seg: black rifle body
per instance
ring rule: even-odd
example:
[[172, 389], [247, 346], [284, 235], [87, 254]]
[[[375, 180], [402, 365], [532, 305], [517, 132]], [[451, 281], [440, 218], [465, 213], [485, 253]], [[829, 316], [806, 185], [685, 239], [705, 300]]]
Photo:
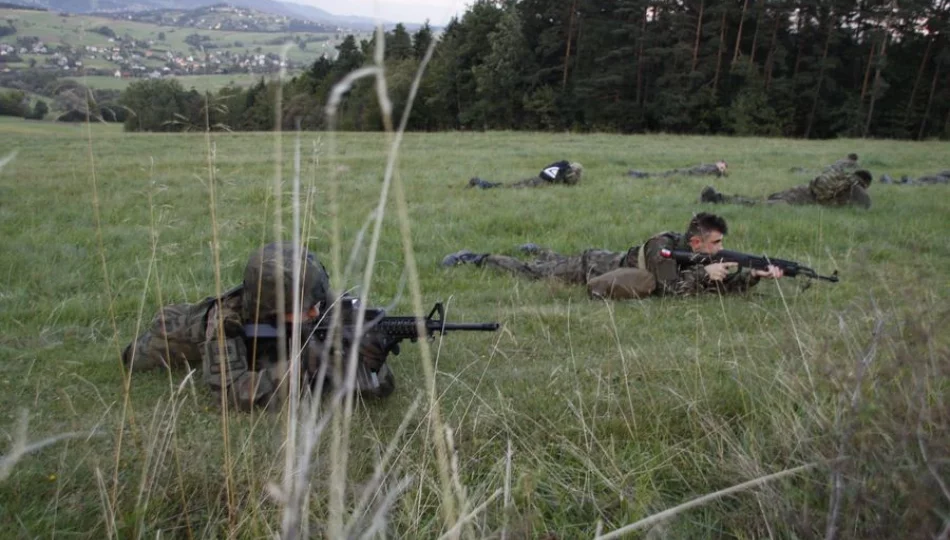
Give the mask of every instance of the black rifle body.
[[[369, 308], [365, 309], [363, 332], [384, 336], [391, 345], [392, 352], [398, 353], [398, 342], [407, 339], [414, 342], [420, 337], [433, 337], [435, 333], [443, 333], [451, 331], [495, 331], [500, 327], [500, 323], [447, 323], [444, 319], [444, 309], [442, 303], [436, 303], [431, 312], [426, 317], [404, 316], [386, 316], [385, 310], [377, 308]], [[302, 335], [306, 338], [310, 336], [321, 342], [326, 340], [331, 329], [332, 308], [317, 324], [305, 324], [302, 329]], [[344, 298], [341, 305], [342, 327], [344, 332], [355, 327], [360, 303], [354, 298]], [[244, 329], [247, 337], [276, 338], [279, 334], [279, 329], [272, 325], [264, 324], [245, 324]], [[425, 334], [420, 336], [419, 321]], [[286, 335], [290, 336], [288, 328]]]
[[693, 265], [697, 264], [704, 265], [726, 262], [737, 263], [740, 268], [746, 268], [762, 270], [767, 270], [770, 265], [781, 268], [785, 276], [792, 277], [802, 275], [806, 277], [838, 283], [839, 279], [836, 272], [830, 276], [819, 275], [816, 271], [795, 261], [759, 256], [728, 250], [721, 250], [712, 255], [682, 250], [669, 250], [665, 249], [660, 252], [663, 257], [672, 259], [683, 265]]

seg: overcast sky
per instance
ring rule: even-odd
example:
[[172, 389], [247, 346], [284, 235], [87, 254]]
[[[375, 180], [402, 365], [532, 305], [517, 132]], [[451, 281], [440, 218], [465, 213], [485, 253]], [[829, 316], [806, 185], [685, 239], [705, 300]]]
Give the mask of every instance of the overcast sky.
[[429, 19], [433, 25], [444, 25], [454, 15], [463, 13], [470, 0], [288, 0], [294, 2], [318, 7], [336, 15], [356, 15], [370, 17], [378, 16], [384, 20], [396, 22], [409, 22], [420, 23]]

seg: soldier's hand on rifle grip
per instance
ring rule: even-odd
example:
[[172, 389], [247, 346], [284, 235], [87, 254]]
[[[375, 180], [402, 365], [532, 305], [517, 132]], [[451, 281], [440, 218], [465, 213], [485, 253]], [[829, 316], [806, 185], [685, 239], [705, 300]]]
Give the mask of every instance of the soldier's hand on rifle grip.
[[724, 262], [720, 263], [715, 263], [705, 266], [704, 268], [710, 280], [715, 281], [722, 281], [728, 276], [730, 272], [738, 267], [738, 263], [734, 262]]
[[784, 272], [782, 268], [774, 265], [769, 265], [767, 270], [762, 270], [756, 269], [752, 270], [752, 274], [757, 277], [761, 278], [772, 279], [778, 279], [784, 277]]
[[378, 371], [386, 361], [388, 354], [392, 348], [393, 344], [389, 338], [382, 334], [374, 332], [369, 332], [362, 337], [359, 344], [359, 358], [362, 363], [373, 372]]

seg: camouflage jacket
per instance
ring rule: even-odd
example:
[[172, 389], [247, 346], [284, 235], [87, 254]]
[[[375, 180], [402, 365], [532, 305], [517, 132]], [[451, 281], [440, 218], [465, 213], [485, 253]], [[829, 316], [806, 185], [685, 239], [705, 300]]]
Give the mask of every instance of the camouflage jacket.
[[852, 172], [858, 169], [857, 161], [846, 158], [840, 159], [829, 165], [822, 172], [831, 172], [835, 171], [840, 172]]
[[[653, 274], [657, 282], [656, 294], [685, 296], [708, 292], [733, 293], [744, 292], [758, 283], [758, 279], [747, 268], [731, 274], [721, 282], [711, 281], [702, 265], [684, 266], [671, 259], [662, 256], [660, 252], [664, 249], [691, 251], [684, 235], [672, 232], [664, 232], [654, 236], [643, 245], [642, 259], [646, 269]], [[628, 251], [624, 266], [640, 267], [641, 246], [635, 246]]]
[[844, 205], [849, 203], [851, 199], [851, 190], [853, 186], [860, 185], [859, 179], [849, 170], [828, 169], [812, 180], [808, 187], [818, 203], [828, 205]]

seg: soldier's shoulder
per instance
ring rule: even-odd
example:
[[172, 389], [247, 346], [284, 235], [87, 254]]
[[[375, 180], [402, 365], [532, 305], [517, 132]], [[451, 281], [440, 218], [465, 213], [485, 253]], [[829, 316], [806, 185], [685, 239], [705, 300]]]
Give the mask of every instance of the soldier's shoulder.
[[658, 245], [661, 246], [669, 246], [674, 245], [679, 242], [682, 236], [682, 234], [671, 231], [662, 231], [664, 232], [657, 233], [650, 237], [645, 243], [645, 245], [654, 246]]

